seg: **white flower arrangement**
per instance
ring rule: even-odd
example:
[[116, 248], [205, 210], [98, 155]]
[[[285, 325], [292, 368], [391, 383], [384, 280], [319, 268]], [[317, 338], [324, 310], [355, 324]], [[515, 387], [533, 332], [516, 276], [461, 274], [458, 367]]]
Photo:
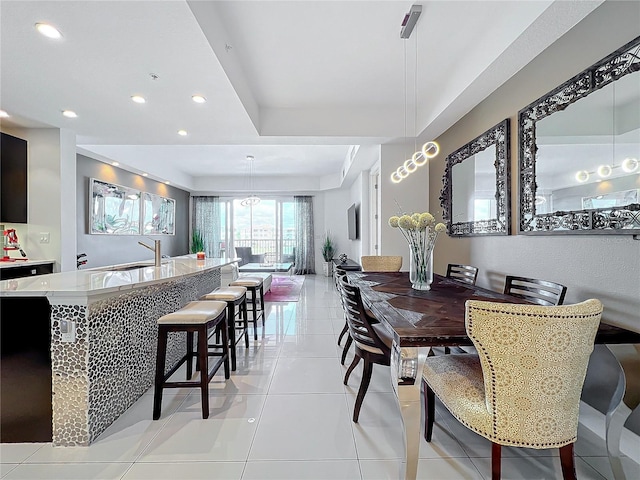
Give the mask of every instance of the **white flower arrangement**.
[[413, 288], [425, 290], [430, 289], [430, 284], [432, 280], [431, 261], [431, 257], [438, 234], [446, 230], [446, 226], [442, 223], [436, 223], [432, 214], [426, 212], [422, 213], [404, 214], [400, 216], [393, 216], [389, 218], [388, 223], [393, 228], [398, 228], [409, 244], [412, 256], [410, 274]]

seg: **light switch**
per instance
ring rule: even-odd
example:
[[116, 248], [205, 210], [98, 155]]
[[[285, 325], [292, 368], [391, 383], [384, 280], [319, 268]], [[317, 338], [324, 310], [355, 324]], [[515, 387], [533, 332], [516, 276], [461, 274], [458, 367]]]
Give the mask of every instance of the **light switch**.
[[43, 244], [47, 244], [50, 243], [50, 233], [48, 232], [40, 232], [39, 235], [39, 243]]

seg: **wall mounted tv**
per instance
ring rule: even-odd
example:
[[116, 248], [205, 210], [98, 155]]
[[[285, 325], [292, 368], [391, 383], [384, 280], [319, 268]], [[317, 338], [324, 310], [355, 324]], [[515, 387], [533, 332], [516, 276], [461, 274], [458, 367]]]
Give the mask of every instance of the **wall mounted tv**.
[[358, 211], [355, 203], [349, 207], [347, 212], [348, 226], [348, 238], [351, 240], [355, 240], [359, 238], [358, 219]]
[[0, 223], [27, 223], [27, 141], [1, 132], [0, 143]]

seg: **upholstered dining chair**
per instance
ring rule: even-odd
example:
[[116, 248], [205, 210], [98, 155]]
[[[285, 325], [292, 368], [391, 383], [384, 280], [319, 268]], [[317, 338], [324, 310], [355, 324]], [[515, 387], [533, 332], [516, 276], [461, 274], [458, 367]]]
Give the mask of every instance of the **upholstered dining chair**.
[[549, 281], [517, 276], [506, 276], [505, 282], [504, 293], [516, 297], [524, 299], [532, 303], [545, 306], [549, 306], [562, 305], [567, 291], [567, 287], [561, 284]]
[[372, 323], [372, 319], [367, 313], [363, 305], [359, 288], [349, 283], [345, 275], [338, 280], [342, 297], [342, 303], [346, 318], [350, 336], [355, 346], [354, 359], [345, 374], [344, 382], [346, 386], [350, 375], [362, 358], [364, 362], [361, 382], [356, 399], [353, 416], [353, 422], [358, 423], [360, 410], [371, 379], [373, 364], [390, 366], [390, 356], [392, 340], [388, 331], [382, 323]]
[[475, 285], [478, 273], [478, 268], [473, 266], [468, 265], [454, 264], [448, 264], [446, 275], [446, 277], [471, 285]]
[[602, 313], [601, 301], [592, 299], [574, 305], [560, 306], [543, 306], [524, 304], [511, 304], [470, 300], [466, 302], [465, 324], [467, 333], [479, 354], [446, 355], [427, 357], [423, 372], [423, 383], [425, 407], [425, 440], [431, 442], [435, 412], [434, 401], [436, 395], [452, 415], [468, 428], [492, 442], [492, 480], [500, 479], [502, 445], [539, 449], [558, 448], [564, 480], [576, 479], [573, 450], [577, 435], [580, 398], [589, 359]]
[[361, 267], [364, 272], [399, 272], [402, 266], [402, 256], [386, 256], [383, 255], [379, 256], [361, 256]]

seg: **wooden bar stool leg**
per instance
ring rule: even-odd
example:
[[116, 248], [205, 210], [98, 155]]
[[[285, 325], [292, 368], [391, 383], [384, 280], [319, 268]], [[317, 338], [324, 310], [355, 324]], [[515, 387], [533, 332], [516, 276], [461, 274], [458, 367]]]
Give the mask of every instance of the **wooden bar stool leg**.
[[191, 380], [193, 373], [193, 361], [192, 357], [193, 349], [193, 332], [187, 332], [187, 356], [188, 356], [186, 364], [186, 380]]
[[263, 284], [261, 284], [259, 288], [260, 292], [260, 299], [261, 309], [263, 321], [263, 334], [264, 336], [265, 318], [265, 310], [264, 299]]
[[258, 324], [257, 317], [257, 288], [255, 287], [251, 287], [252, 297], [252, 308], [253, 316], [252, 321], [254, 328], [254, 340], [258, 341], [257, 330], [257, 322]]
[[[222, 332], [222, 343], [223, 347], [224, 363], [225, 379], [229, 379], [230, 377], [229, 347], [230, 341], [228, 334], [228, 319], [223, 319], [221, 328]], [[234, 340], [233, 347], [234, 353], [235, 351], [235, 340]], [[235, 332], [234, 334], [234, 339], [235, 339]], [[234, 354], [235, 359], [235, 353]]]
[[[232, 320], [228, 324], [228, 328], [227, 328], [229, 337], [228, 337], [226, 343], [224, 339], [222, 343], [229, 345], [231, 358], [231, 369], [236, 372], [236, 343], [235, 320], [235, 307], [233, 301], [227, 302], [227, 307], [228, 313], [227, 318]], [[223, 328], [219, 330], [225, 330]], [[223, 336], [225, 336], [223, 331]]]
[[200, 368], [200, 379], [201, 399], [203, 419], [208, 418], [209, 414], [208, 387], [209, 376], [208, 361], [208, 341], [206, 325], [198, 328], [198, 353]]
[[158, 334], [156, 367], [154, 395], [153, 420], [159, 420], [161, 413], [161, 409], [164, 377], [164, 369], [166, 358], [167, 335], [168, 335], [167, 329], [160, 326]]
[[249, 345], [248, 322], [248, 314], [247, 309], [246, 298], [245, 296], [245, 300], [241, 305], [241, 315], [243, 323], [244, 329], [245, 347], [249, 349]]

